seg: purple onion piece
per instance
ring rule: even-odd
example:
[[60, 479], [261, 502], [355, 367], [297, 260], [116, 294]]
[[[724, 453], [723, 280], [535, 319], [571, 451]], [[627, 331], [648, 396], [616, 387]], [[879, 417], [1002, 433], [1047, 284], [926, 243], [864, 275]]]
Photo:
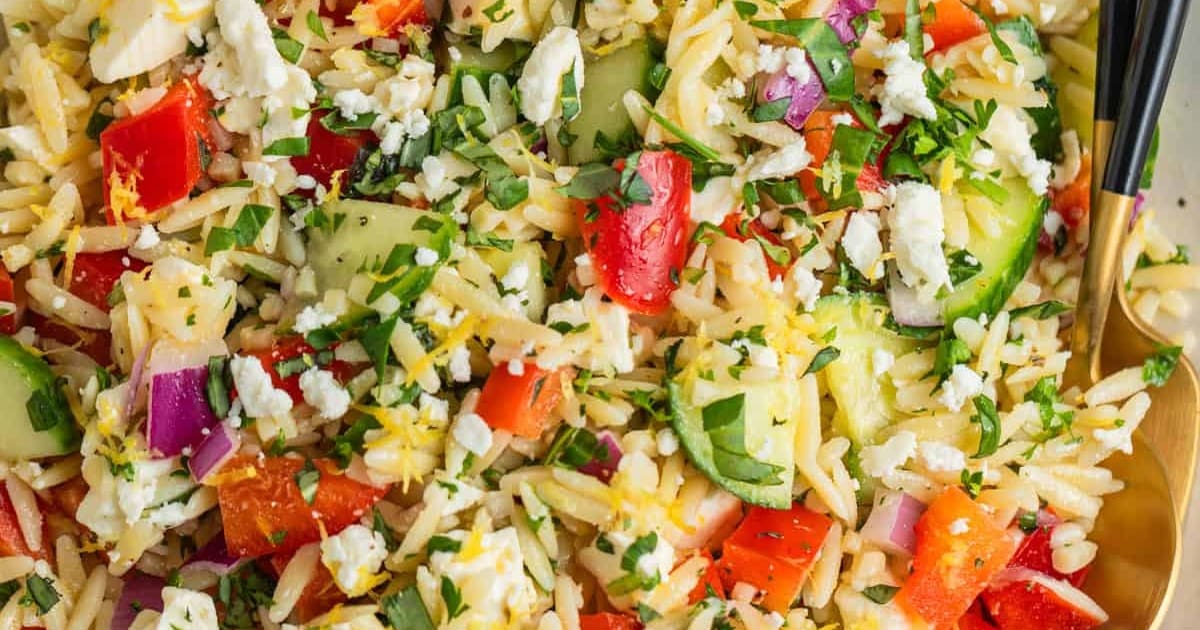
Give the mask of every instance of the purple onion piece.
[[916, 546], [915, 525], [926, 509], [926, 505], [909, 494], [901, 492], [887, 492], [877, 499], [861, 531], [863, 538], [873, 543], [885, 551], [895, 554], [913, 554]]
[[810, 59], [808, 63], [810, 72], [808, 80], [802, 84], [788, 73], [785, 67], [768, 76], [759, 89], [757, 94], [759, 103], [773, 102], [784, 98], [792, 99], [782, 120], [794, 129], [801, 130], [806, 120], [821, 104], [825, 99], [826, 93], [818, 73]]
[[208, 371], [206, 366], [199, 366], [168, 373], [156, 374], [151, 378], [149, 412], [146, 427], [147, 445], [165, 457], [177, 456], [185, 447], [193, 447], [204, 439], [204, 430], [218, 424], [219, 420], [208, 405], [205, 393]]
[[836, 32], [842, 44], [847, 44], [858, 37], [853, 26], [853, 20], [860, 15], [874, 9], [876, 4], [875, 0], [838, 0], [825, 16], [825, 22]]
[[194, 450], [193, 454], [188, 460], [188, 466], [193, 476], [198, 482], [203, 480], [212, 473], [220, 469], [222, 465], [238, 451], [241, 443], [241, 437], [238, 432], [225, 424], [218, 422]]
[[200, 570], [209, 571], [217, 575], [225, 575], [236, 569], [244, 559], [235, 556], [229, 552], [223, 534], [218, 533], [198, 551], [190, 557], [181, 570]]
[[147, 344], [137, 356], [132, 366], [130, 378], [127, 385], [128, 389], [126, 401], [126, 418], [132, 418], [136, 410], [137, 401], [143, 378], [145, 371], [146, 364], [150, 350], [150, 344]]
[[162, 578], [157, 577], [134, 571], [125, 578], [123, 588], [112, 618], [111, 625], [112, 630], [127, 630], [141, 610], [153, 610], [161, 612], [163, 608], [162, 591], [165, 584]]
[[603, 460], [595, 459], [578, 468], [579, 472], [595, 477], [607, 483], [616, 471], [623, 456], [619, 443], [616, 438], [611, 432], [605, 431], [598, 435], [598, 442], [607, 450], [607, 457]]
[[1136, 195], [1130, 219], [1129, 227], [1132, 229], [1145, 205], [1146, 199], [1144, 193], [1139, 191]]

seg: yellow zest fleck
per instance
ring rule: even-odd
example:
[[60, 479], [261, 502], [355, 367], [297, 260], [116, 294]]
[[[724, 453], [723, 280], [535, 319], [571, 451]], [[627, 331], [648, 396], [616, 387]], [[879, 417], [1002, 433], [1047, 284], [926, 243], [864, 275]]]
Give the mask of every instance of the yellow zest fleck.
[[[139, 204], [140, 197], [137, 191], [137, 187], [140, 174], [136, 168], [130, 168], [128, 178], [123, 179], [120, 172], [123, 168], [114, 168], [109, 178], [109, 209], [112, 214], [116, 225], [123, 227], [125, 218], [133, 219], [145, 217], [147, 213]], [[114, 156], [119, 161], [125, 161], [120, 156]]]
[[203, 9], [187, 13], [184, 12], [176, 0], [163, 0], [169, 9], [165, 16], [172, 21], [185, 24], [196, 20], [208, 12]]
[[472, 528], [471, 532], [467, 536], [457, 557], [464, 562], [468, 562], [476, 558], [484, 552], [483, 539], [483, 532], [478, 528]]
[[373, 2], [359, 2], [353, 10], [350, 16], [351, 21], [354, 22], [359, 33], [368, 37], [387, 37], [387, 32], [383, 30], [378, 18], [377, 8]]
[[403, 491], [407, 491], [411, 481], [431, 472], [440, 458], [440, 449], [436, 458], [430, 450], [440, 447], [445, 434], [445, 426], [436, 426], [426, 414], [422, 414], [410, 405], [388, 408], [360, 405], [354, 405], [355, 410], [377, 419], [381, 426], [378, 436], [363, 444], [368, 451], [378, 450], [394, 454], [394, 461], [375, 466], [382, 471], [400, 477]]
[[816, 224], [823, 224], [828, 223], [840, 218], [844, 217], [848, 214], [848, 210], [838, 210], [817, 214], [811, 217]]
[[955, 166], [955, 158], [953, 154], [949, 154], [942, 162], [939, 171], [939, 192], [944, 195], [952, 193], [952, 188], [957, 178], [957, 170]]
[[48, 210], [47, 206], [40, 204], [32, 204], [28, 207], [30, 211], [41, 220], [45, 220], [47, 216], [47, 212]]
[[258, 477], [257, 469], [252, 465], [243, 467], [237, 468], [209, 475], [202, 483], [207, 486], [216, 487], [223, 485], [242, 481]]
[[411, 385], [418, 376], [437, 363], [440, 358], [448, 355], [457, 347], [471, 338], [479, 323], [479, 317], [475, 315], [470, 315], [448, 334], [443, 342], [425, 355], [413, 365], [406, 378], [406, 384]]
[[329, 190], [321, 203], [328, 203], [335, 202], [340, 199], [342, 180], [347, 170], [343, 169], [339, 169], [331, 174]]
[[63, 271], [63, 288], [69, 291], [73, 277], [73, 269], [77, 252], [79, 248], [81, 239], [79, 226], [74, 226], [71, 230], [66, 241], [64, 255], [65, 253], [65, 259]]

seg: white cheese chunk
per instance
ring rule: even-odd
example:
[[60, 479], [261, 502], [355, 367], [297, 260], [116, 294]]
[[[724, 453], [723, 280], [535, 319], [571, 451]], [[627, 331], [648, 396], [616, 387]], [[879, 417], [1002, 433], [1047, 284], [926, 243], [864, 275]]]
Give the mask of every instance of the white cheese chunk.
[[568, 26], [558, 26], [549, 32], [533, 49], [517, 82], [521, 103], [521, 111], [525, 118], [538, 125], [542, 125], [555, 115], [561, 112], [560, 97], [562, 78], [568, 71], [573, 72], [576, 89], [581, 91], [584, 86], [584, 67], [582, 51], [576, 31]]
[[918, 298], [927, 302], [933, 300], [941, 288], [952, 288], [948, 264], [943, 249], [943, 243], [945, 239], [943, 213], [940, 194], [929, 185], [917, 182], [905, 182], [895, 186], [895, 200], [889, 220], [891, 249], [896, 257], [896, 264], [905, 285], [918, 289]]
[[247, 415], [256, 418], [272, 418], [284, 416], [291, 410], [293, 403], [287, 392], [275, 388], [269, 375], [258, 358], [252, 357], [235, 356], [231, 359], [230, 368], [239, 398]]
[[388, 554], [384, 538], [380, 533], [358, 524], [353, 524], [344, 529], [336, 535], [325, 538], [320, 544], [322, 564], [329, 570], [338, 588], [351, 597], [356, 597], [364, 594], [379, 582], [378, 575], [381, 566]]
[[882, 265], [878, 264], [883, 252], [882, 244], [879, 237], [879, 233], [881, 226], [878, 215], [874, 212], [860, 211], [851, 215], [843, 234], [841, 242], [843, 249], [852, 265], [868, 279], [874, 279], [881, 275]]
[[333, 373], [313, 367], [303, 373], [300, 378], [299, 383], [305, 402], [318, 410], [320, 416], [330, 420], [339, 418], [347, 413], [351, 400], [350, 393], [334, 378]]
[[163, 609], [154, 630], [215, 630], [219, 627], [215, 605], [211, 597], [206, 593], [174, 587], [166, 587], [162, 589]]
[[906, 114], [919, 118], [930, 120], [936, 118], [936, 109], [927, 94], [923, 78], [925, 65], [911, 57], [908, 42], [899, 40], [889, 44], [877, 53], [882, 60], [887, 77], [881, 86], [876, 86], [875, 92], [881, 106], [881, 115], [877, 124], [884, 126], [901, 122]]

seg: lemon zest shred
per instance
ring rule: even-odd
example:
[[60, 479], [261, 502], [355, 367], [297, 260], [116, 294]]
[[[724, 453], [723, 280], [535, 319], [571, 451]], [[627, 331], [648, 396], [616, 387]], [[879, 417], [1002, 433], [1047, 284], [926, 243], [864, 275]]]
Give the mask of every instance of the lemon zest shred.
[[64, 249], [63, 286], [64, 290], [69, 291], [71, 286], [75, 261], [80, 246], [81, 236], [81, 230], [80, 226], [74, 226], [71, 230], [66, 241]]

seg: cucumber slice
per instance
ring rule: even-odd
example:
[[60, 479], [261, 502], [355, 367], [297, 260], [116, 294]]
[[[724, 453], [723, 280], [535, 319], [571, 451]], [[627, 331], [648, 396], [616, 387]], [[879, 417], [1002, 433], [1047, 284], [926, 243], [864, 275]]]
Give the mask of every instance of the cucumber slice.
[[833, 421], [834, 429], [858, 446], [871, 444], [878, 432], [902, 416], [894, 407], [895, 389], [887, 374], [876, 375], [874, 370], [875, 350], [881, 350], [898, 357], [926, 345], [922, 341], [897, 334], [883, 325], [889, 312], [886, 300], [880, 294], [856, 293], [845, 295], [828, 295], [817, 301], [813, 314], [820, 332], [836, 329], [836, 335], [830, 343], [840, 351], [841, 355], [822, 370], [837, 409]]
[[547, 304], [547, 290], [542, 274], [543, 263], [545, 255], [540, 244], [536, 242], [515, 242], [511, 252], [493, 248], [478, 248], [479, 255], [491, 268], [497, 279], [504, 278], [512, 266], [518, 263], [524, 263], [529, 271], [529, 278], [524, 289], [529, 299], [524, 310], [532, 321], [540, 321]]
[[[505, 41], [490, 53], [485, 53], [478, 47], [464, 41], [452, 43], [443, 40], [437, 52], [440, 66], [447, 68], [452, 81], [449, 99], [450, 104], [462, 103], [461, 85], [462, 77], [469, 74], [477, 78], [480, 84], [486, 88], [489, 84], [489, 78], [493, 74], [506, 72], [516, 64], [521, 55], [517, 44], [511, 40]], [[455, 54], [450, 53], [451, 48], [455, 48]]]
[[993, 225], [987, 230], [972, 222], [966, 250], [982, 264], [982, 271], [959, 286], [942, 302], [943, 321], [947, 327], [961, 317], [976, 317], [985, 312], [989, 317], [999, 312], [1017, 285], [1025, 275], [1036, 251], [1048, 200], [1035, 194], [1021, 179], [1014, 178], [1001, 182], [1008, 193], [1008, 200], [996, 207], [992, 217]]
[[409, 244], [432, 248], [434, 232], [416, 227], [419, 221], [433, 221], [445, 224], [448, 218], [438, 214], [398, 205], [357, 200], [339, 200], [325, 205], [324, 212], [336, 226], [315, 227], [308, 230], [309, 241], [307, 246], [308, 260], [315, 273], [319, 289], [346, 288], [356, 273], [386, 259], [396, 244]]
[[576, 138], [568, 148], [568, 159], [571, 164], [582, 164], [600, 159], [600, 154], [594, 145], [597, 134], [601, 132], [609, 139], [615, 140], [632, 128], [632, 122], [622, 102], [623, 95], [630, 89], [636, 90], [643, 94], [651, 94], [652, 87], [649, 82], [649, 72], [655, 62], [649, 43], [644, 37], [602, 57], [588, 56], [585, 60], [585, 83], [580, 95], [580, 114], [566, 125], [566, 130]]
[[[780, 509], [791, 505], [794, 474], [794, 440], [797, 421], [789, 386], [785, 382], [743, 383], [721, 374], [715, 375], [711, 381], [699, 377], [695, 370], [689, 369], [668, 383], [671, 424], [692, 464], [718, 485], [749, 503]], [[692, 364], [705, 365], [707, 359], [700, 357]]]
[[66, 454], [77, 449], [80, 442], [80, 434], [71, 411], [53, 373], [43, 359], [35, 356], [10, 337], [0, 335], [0, 398], [4, 407], [2, 424], [6, 435], [0, 442], [0, 458], [9, 461], [33, 459]]

